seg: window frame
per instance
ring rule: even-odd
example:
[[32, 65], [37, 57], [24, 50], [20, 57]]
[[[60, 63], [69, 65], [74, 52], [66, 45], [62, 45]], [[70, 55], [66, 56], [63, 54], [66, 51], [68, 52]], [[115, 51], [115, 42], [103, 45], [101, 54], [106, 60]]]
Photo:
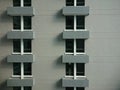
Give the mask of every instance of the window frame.
[[30, 62], [25, 62], [23, 63], [19, 62], [18, 62], [20, 65], [20, 75], [14, 75], [14, 64], [16, 63], [13, 63], [13, 72], [12, 77], [24, 78], [29, 77], [33, 77], [32, 72], [32, 63], [30, 64], [31, 66], [31, 72], [30, 70], [31, 74], [29, 75], [25, 75], [24, 72], [25, 72], [24, 69], [25, 65], [23, 64], [25, 63], [29, 63]]

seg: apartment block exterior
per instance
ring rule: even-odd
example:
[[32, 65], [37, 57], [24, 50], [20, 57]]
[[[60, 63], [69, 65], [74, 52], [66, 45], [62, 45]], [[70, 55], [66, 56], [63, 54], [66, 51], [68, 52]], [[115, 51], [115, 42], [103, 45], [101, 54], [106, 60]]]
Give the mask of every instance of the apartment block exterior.
[[0, 65], [0, 90], [62, 90], [120, 90], [120, 71], [119, 73], [120, 65], [120, 40], [119, 42], [120, 36], [120, 0], [1, 0], [0, 3]]

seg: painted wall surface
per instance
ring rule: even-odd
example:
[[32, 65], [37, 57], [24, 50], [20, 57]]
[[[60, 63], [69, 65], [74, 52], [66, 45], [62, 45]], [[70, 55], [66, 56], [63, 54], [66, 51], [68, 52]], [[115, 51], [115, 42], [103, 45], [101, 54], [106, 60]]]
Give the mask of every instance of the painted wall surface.
[[[86, 0], [86, 6], [90, 6], [90, 12], [85, 21], [86, 28], [90, 33], [90, 37], [86, 40], [85, 47], [86, 54], [89, 55], [89, 63], [86, 64], [86, 70], [85, 68], [86, 77], [88, 78], [89, 82], [89, 86], [84, 90], [119, 90], [120, 88], [120, 71], [119, 73], [120, 67], [120, 29], [120, 0]], [[32, 0], [32, 6], [34, 7], [35, 11], [35, 16], [33, 16], [32, 21], [32, 26], [33, 30], [35, 33], [35, 38], [32, 42], [33, 53], [35, 56], [35, 61], [32, 68], [33, 76], [35, 79], [35, 85], [33, 86], [33, 90], [65, 90], [65, 89], [61, 87], [61, 78], [65, 76], [65, 66], [62, 62], [62, 58], [60, 57], [64, 54], [65, 48], [65, 44], [63, 39], [62, 38], [62, 33], [65, 27], [65, 18], [62, 14], [62, 9], [65, 5], [65, 0]], [[12, 64], [7, 63], [6, 61], [6, 57], [12, 53], [12, 41], [7, 39], [6, 36], [7, 33], [12, 30], [12, 17], [6, 15], [6, 8], [12, 6], [12, 0], [1, 0], [0, 3], [0, 90], [12, 90], [12, 88], [10, 88], [6, 87], [6, 81], [12, 74]]]
[[12, 43], [11, 41], [7, 39], [6, 35], [8, 31], [12, 30], [12, 21], [11, 17], [7, 16], [6, 12], [6, 8], [11, 5], [11, 0], [0, 0], [0, 90], [10, 90], [10, 88], [7, 88], [6, 85], [6, 81], [12, 74], [12, 65], [6, 62], [6, 57], [11, 54], [12, 50]]
[[88, 90], [119, 90], [120, 88], [120, 71], [119, 73], [120, 67], [120, 0], [86, 0], [86, 5], [89, 5], [90, 9], [90, 13], [88, 17], [86, 17], [86, 27], [90, 32], [90, 37], [86, 42], [86, 52], [89, 56], [89, 62], [90, 63], [86, 64], [86, 76], [88, 77], [89, 81], [89, 87], [85, 89]]

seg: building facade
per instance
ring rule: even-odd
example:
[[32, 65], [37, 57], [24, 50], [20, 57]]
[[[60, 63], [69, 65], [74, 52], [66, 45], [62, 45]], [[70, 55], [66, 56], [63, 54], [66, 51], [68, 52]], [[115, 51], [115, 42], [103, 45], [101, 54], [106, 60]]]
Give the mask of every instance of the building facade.
[[0, 57], [0, 90], [62, 90], [120, 90], [120, 80], [119, 76], [120, 74], [119, 70], [120, 66], [120, 41], [119, 43], [120, 35], [120, 0], [1, 0], [0, 3]]

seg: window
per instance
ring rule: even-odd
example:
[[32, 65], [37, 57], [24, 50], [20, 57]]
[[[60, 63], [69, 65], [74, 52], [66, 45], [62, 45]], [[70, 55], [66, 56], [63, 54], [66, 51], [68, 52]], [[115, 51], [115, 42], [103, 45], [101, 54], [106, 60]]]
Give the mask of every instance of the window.
[[20, 6], [20, 2], [21, 4], [20, 0], [13, 0], [13, 6]]
[[[24, 63], [24, 75], [32, 75], [31, 63]], [[27, 88], [26, 90], [28, 90]]]
[[[31, 63], [19, 63], [13, 63], [13, 75], [21, 75], [22, 73], [21, 74], [21, 69], [24, 69], [22, 70], [24, 73], [24, 75], [32, 75], [32, 67]], [[23, 64], [23, 68], [22, 65], [22, 64]]]
[[[21, 0], [13, 0], [13, 6], [21, 6]], [[31, 6], [31, 0], [23, 0], [24, 6]]]
[[74, 90], [74, 87], [66, 87], [66, 90]]
[[31, 0], [24, 0], [24, 6], [31, 6]]
[[71, 76], [75, 75], [74, 74], [74, 64], [72, 63], [66, 63], [66, 75]]
[[[32, 88], [27, 86], [28, 87], [24, 86], [26, 87], [23, 87], [23, 90], [32, 90]], [[21, 90], [21, 87], [13, 87], [13, 90]]]
[[32, 90], [32, 88], [30, 87], [24, 87], [24, 90]]
[[66, 16], [66, 29], [74, 29], [74, 16]]
[[[85, 70], [84, 63], [77, 63], [76, 66], [76, 75], [79, 76], [84, 76], [85, 74]], [[80, 88], [80, 90], [81, 90], [81, 89]]]
[[[21, 75], [21, 64], [19, 63], [13, 63], [13, 75]], [[17, 90], [16, 88], [15, 90]]]
[[66, 0], [66, 6], [74, 6], [74, 0]]
[[66, 39], [66, 52], [71, 53], [75, 52], [74, 51], [74, 40], [72, 39]]
[[[16, 53], [23, 53], [21, 52], [27, 53], [31, 53], [32, 49], [31, 51], [31, 39], [26, 39], [22, 40], [18, 39], [14, 39], [13, 42], [13, 52]], [[23, 40], [23, 47], [25, 48], [21, 49], [21, 43]]]
[[14, 39], [13, 42], [13, 52], [20, 53], [21, 50], [20, 39]]
[[23, 40], [24, 42], [24, 52], [31, 52], [31, 40], [29, 39], [25, 39]]
[[85, 51], [84, 48], [84, 39], [77, 39], [76, 42], [76, 52], [80, 53]]
[[[85, 4], [85, 0], [76, 0], [76, 4], [78, 5], [75, 6], [84, 6]], [[74, 6], [74, 0], [66, 0], [66, 6]]]
[[[21, 29], [21, 21], [20, 16], [13, 16], [13, 29]], [[18, 0], [16, 0], [16, 1], [17, 1]]]
[[84, 87], [77, 87], [76, 90], [84, 90]]
[[23, 17], [24, 19], [24, 29], [31, 29], [31, 16], [25, 16]]
[[13, 87], [13, 90], [21, 90], [21, 87]]
[[84, 6], [85, 4], [85, 0], [77, 0], [77, 6]]
[[76, 28], [79, 29], [85, 29], [85, 16], [76, 16], [77, 21], [76, 24], [77, 22]]

